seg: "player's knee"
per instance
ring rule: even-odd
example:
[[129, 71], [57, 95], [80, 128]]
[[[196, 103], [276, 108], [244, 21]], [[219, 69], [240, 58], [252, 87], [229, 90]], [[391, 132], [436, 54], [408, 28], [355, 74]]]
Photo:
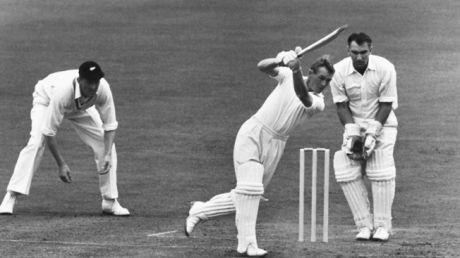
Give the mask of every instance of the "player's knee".
[[44, 147], [45, 143], [45, 140], [44, 136], [40, 133], [38, 134], [31, 134], [31, 135], [28, 141], [27, 146], [33, 148], [40, 148]]
[[390, 151], [382, 150], [375, 150], [371, 157], [367, 161], [366, 173], [369, 180], [377, 181], [394, 179], [396, 176], [396, 170], [393, 156]]
[[264, 168], [262, 164], [255, 162], [250, 161], [245, 163], [241, 165], [236, 168], [236, 172], [237, 184], [234, 190], [235, 193], [247, 195], [261, 195], [264, 193], [264, 189], [262, 181], [263, 180]]
[[360, 162], [353, 160], [348, 157], [344, 151], [340, 150], [341, 151], [337, 151], [334, 155], [334, 159], [333, 163], [336, 181], [340, 183], [341, 182], [349, 182], [355, 180], [361, 176], [361, 166]]

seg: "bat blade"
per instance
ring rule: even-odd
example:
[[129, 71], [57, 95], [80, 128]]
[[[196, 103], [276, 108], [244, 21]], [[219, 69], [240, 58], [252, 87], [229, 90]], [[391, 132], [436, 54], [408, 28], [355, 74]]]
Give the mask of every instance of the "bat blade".
[[341, 26], [329, 34], [317, 41], [301, 50], [297, 55], [299, 58], [303, 56], [305, 54], [323, 46], [327, 44], [333, 40], [343, 31], [347, 28], [348, 28], [348, 24], [346, 24]]

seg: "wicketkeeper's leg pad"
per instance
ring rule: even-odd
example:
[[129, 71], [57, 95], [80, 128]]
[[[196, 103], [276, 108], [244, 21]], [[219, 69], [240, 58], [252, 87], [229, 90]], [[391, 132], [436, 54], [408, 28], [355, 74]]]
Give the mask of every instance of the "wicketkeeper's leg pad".
[[393, 155], [391, 151], [385, 150], [375, 150], [373, 154], [369, 158], [367, 161], [366, 174], [370, 181], [375, 181], [390, 180], [396, 178], [396, 170]]
[[339, 183], [343, 191], [350, 208], [352, 212], [355, 223], [358, 229], [365, 227], [372, 229], [372, 216], [370, 212], [370, 206], [368, 194], [363, 178], [359, 176], [359, 178], [349, 182], [341, 182]]
[[362, 172], [361, 162], [350, 159], [344, 151], [341, 150], [336, 152], [335, 151], [333, 165], [334, 167], [335, 175], [337, 182], [349, 182], [361, 177], [362, 175], [361, 170]]
[[238, 232], [238, 244], [237, 251], [241, 253], [246, 252], [247, 247], [251, 244], [257, 248], [256, 231], [256, 223], [260, 198], [264, 191], [262, 182], [264, 171], [263, 165], [257, 162], [248, 162], [239, 166], [236, 170], [237, 183], [236, 187], [232, 192], [232, 194], [236, 210], [235, 222]]
[[389, 179], [391, 180], [377, 181], [371, 181], [373, 199], [374, 217], [374, 227], [376, 228], [381, 227], [385, 228], [389, 232], [391, 232], [392, 224], [391, 222], [392, 218], [392, 206], [395, 194], [395, 179]]

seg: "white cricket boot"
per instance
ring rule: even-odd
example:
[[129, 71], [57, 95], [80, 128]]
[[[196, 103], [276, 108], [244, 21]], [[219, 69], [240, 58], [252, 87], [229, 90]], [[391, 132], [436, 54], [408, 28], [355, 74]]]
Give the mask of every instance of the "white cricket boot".
[[15, 192], [11, 191], [7, 191], [3, 200], [0, 206], [0, 214], [5, 215], [9, 215], [13, 214], [13, 209], [15, 204], [16, 198], [18, 194]]
[[267, 255], [269, 253], [265, 250], [260, 248], [255, 244], [251, 243], [246, 247], [248, 248], [244, 251], [237, 249], [237, 252], [242, 255], [245, 255], [249, 257], [263, 257]]
[[186, 219], [185, 223], [184, 232], [187, 237], [191, 236], [190, 235], [193, 231], [196, 225], [205, 220], [207, 219], [203, 216], [199, 216], [199, 212], [204, 205], [205, 203], [200, 201], [196, 201], [191, 203], [191, 207], [189, 211], [189, 215]]
[[223, 193], [215, 196], [206, 202], [196, 201], [198, 202], [191, 202], [191, 207], [189, 211], [189, 216], [186, 218], [185, 223], [184, 232], [186, 236], [190, 236], [195, 226], [201, 222], [205, 221], [212, 218], [235, 213], [235, 206], [233, 202], [231, 193], [229, 192], [227, 193]]
[[378, 227], [372, 237], [373, 240], [378, 241], [388, 241], [389, 239], [390, 234], [389, 233], [385, 228], [381, 227]]
[[123, 207], [118, 203], [117, 199], [109, 200], [111, 199], [103, 199], [102, 204], [102, 211], [104, 214], [116, 216], [129, 216], [130, 214], [129, 210]]
[[367, 227], [364, 227], [360, 229], [358, 234], [356, 235], [355, 239], [359, 241], [363, 241], [370, 240], [372, 236], [372, 234], [371, 229]]

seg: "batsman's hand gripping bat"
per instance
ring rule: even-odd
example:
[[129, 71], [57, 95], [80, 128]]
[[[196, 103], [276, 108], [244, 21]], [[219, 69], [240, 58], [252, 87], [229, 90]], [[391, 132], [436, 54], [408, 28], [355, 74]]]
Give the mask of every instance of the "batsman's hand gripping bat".
[[346, 24], [341, 26], [329, 34], [317, 41], [301, 50], [298, 54], [297, 52], [297, 57], [299, 58], [306, 54], [306, 53], [310, 52], [327, 44], [333, 40], [343, 31], [347, 28], [348, 28], [348, 24]]

